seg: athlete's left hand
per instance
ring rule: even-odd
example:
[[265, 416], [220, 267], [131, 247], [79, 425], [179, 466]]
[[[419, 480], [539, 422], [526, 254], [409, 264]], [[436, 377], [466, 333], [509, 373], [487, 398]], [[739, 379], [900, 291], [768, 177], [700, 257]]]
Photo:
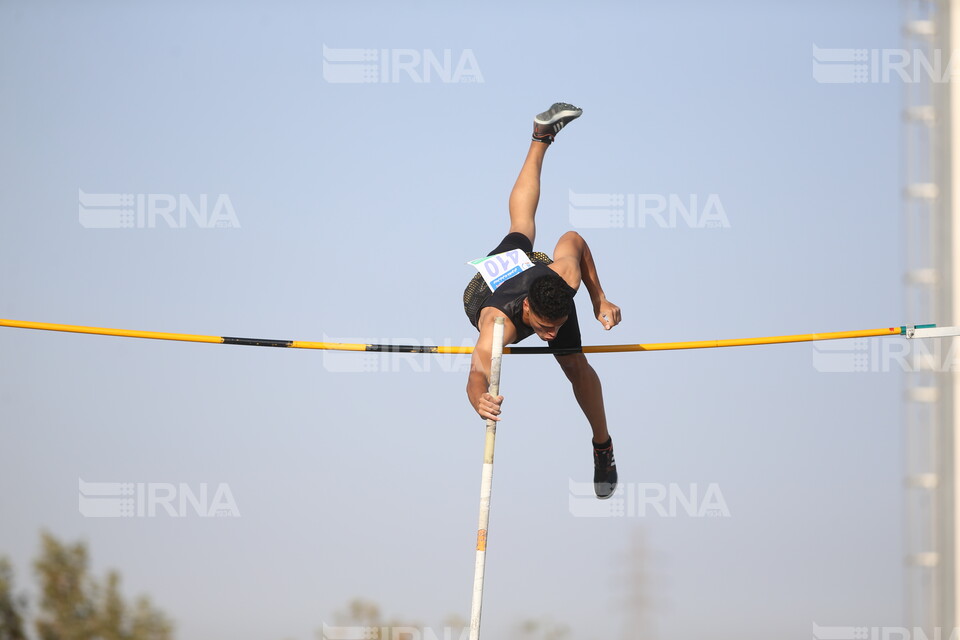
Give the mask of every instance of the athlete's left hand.
[[604, 299], [594, 305], [594, 309], [597, 320], [602, 324], [606, 331], [617, 325], [621, 322], [621, 311], [618, 306]]

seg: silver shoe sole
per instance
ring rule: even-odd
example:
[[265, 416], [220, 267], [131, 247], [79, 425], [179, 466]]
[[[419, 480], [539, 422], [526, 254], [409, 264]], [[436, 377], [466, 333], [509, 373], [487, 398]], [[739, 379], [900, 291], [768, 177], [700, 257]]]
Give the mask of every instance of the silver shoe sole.
[[582, 115], [582, 110], [575, 106], [567, 103], [555, 103], [550, 109], [537, 115], [534, 120], [536, 124], [548, 126], [564, 119], [573, 119]]

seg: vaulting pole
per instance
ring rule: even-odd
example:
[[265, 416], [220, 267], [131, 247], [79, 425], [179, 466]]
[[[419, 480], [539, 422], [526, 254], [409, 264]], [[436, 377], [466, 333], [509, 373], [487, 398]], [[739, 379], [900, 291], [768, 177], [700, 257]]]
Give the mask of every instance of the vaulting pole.
[[[478, 531], [477, 538], [475, 571], [469, 635], [470, 640], [479, 640], [487, 535], [490, 507], [496, 428], [496, 420], [487, 419], [486, 426], [484, 457], [482, 472]], [[489, 382], [489, 394], [495, 397], [499, 396], [499, 389], [503, 344], [504, 319], [496, 316], [493, 333], [491, 367]]]

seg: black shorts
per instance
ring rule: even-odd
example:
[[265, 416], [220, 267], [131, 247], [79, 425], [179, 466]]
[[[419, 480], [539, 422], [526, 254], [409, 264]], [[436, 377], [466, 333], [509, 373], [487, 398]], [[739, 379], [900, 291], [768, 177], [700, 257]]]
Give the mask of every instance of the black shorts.
[[526, 235], [518, 232], [511, 232], [506, 235], [497, 247], [486, 255], [490, 256], [517, 249], [521, 249], [525, 252], [533, 252], [533, 243]]
[[[566, 349], [579, 349], [582, 345], [582, 341], [574, 299], [571, 303], [571, 309], [567, 320], [561, 327], [555, 339], [548, 342], [549, 348]], [[516, 249], [520, 249], [529, 254], [533, 251], [533, 243], [526, 235], [518, 232], [511, 232], [506, 235], [497, 247], [486, 255], [494, 255]], [[490, 290], [484, 283], [484, 288], [489, 296]], [[481, 305], [477, 304], [477, 314]], [[468, 318], [471, 310], [467, 310]], [[465, 295], [465, 307], [467, 302]]]

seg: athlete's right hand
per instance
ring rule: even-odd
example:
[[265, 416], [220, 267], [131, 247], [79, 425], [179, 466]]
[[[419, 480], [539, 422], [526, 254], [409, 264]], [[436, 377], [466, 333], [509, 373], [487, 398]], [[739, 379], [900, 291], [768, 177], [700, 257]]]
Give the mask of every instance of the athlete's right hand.
[[499, 396], [495, 397], [490, 394], [485, 392], [480, 397], [476, 409], [481, 418], [486, 419], [491, 419], [497, 421], [501, 420], [498, 416], [501, 412], [501, 405], [503, 401], [503, 396]]

